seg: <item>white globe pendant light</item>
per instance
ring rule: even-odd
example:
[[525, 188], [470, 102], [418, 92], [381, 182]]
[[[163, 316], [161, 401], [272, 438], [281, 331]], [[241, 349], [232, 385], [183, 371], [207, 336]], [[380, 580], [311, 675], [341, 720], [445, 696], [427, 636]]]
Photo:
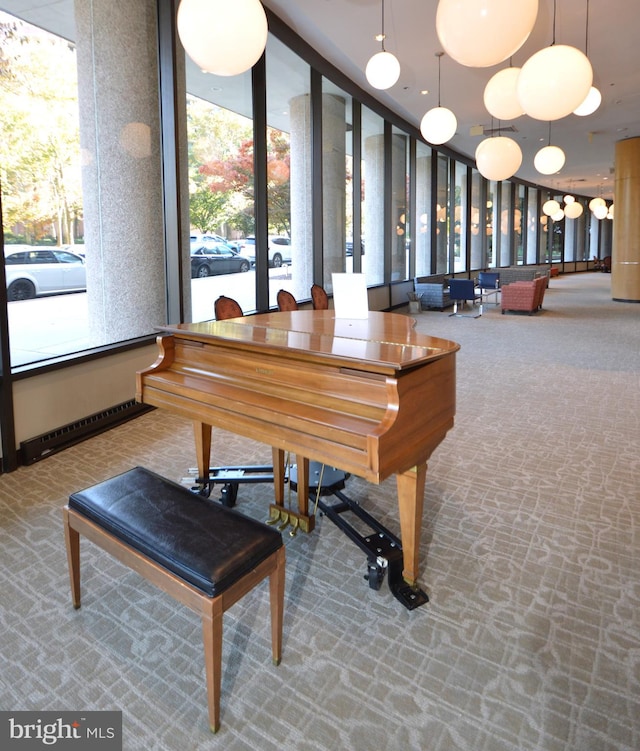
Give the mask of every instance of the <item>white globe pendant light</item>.
[[485, 87], [483, 98], [486, 109], [495, 119], [508, 121], [521, 116], [524, 112], [517, 96], [517, 84], [520, 68], [510, 67], [501, 70], [494, 74]]
[[565, 154], [558, 146], [548, 145], [537, 152], [534, 158], [534, 165], [537, 171], [543, 174], [548, 175], [556, 173], [561, 169], [565, 162]]
[[591, 86], [589, 92], [584, 100], [577, 108], [573, 110], [573, 114], [580, 116], [588, 116], [597, 110], [600, 105], [602, 98], [600, 91], [595, 87]]
[[371, 86], [377, 89], [382, 90], [388, 89], [396, 83], [400, 74], [400, 65], [398, 60], [393, 54], [384, 50], [373, 55], [369, 60], [366, 67], [365, 72], [366, 77]]
[[605, 206], [606, 204], [604, 200], [600, 197], [596, 197], [592, 199], [591, 200], [588, 205], [590, 210], [593, 212], [597, 206]]
[[265, 11], [260, 0], [181, 0], [177, 15], [177, 26], [180, 39], [188, 55], [203, 71], [222, 76], [233, 76], [247, 71], [256, 63], [263, 53], [266, 45], [268, 29]]
[[591, 64], [586, 56], [577, 48], [566, 45], [553, 45], [537, 52], [528, 59], [521, 68], [517, 84], [517, 93], [518, 99], [525, 113], [535, 119], [553, 121], [571, 114], [585, 99], [592, 84], [593, 74]]
[[542, 209], [544, 214], [548, 216], [552, 216], [560, 210], [560, 205], [555, 199], [550, 199], [543, 204]]
[[513, 139], [502, 136], [498, 136], [486, 139], [479, 144], [475, 153], [476, 162], [478, 170], [486, 179], [499, 181], [508, 179], [516, 173], [522, 162], [522, 152], [519, 146]]
[[498, 64], [513, 55], [522, 45], [530, 35], [536, 20], [538, 9], [538, 0], [439, 0], [436, 16], [436, 28], [438, 36], [447, 54], [462, 65], [473, 67], [488, 67]]
[[603, 205], [599, 204], [594, 207], [593, 212], [594, 216], [598, 219], [605, 219], [608, 213], [608, 209], [606, 203]]
[[384, 90], [393, 86], [397, 81], [400, 75], [400, 65], [398, 60], [393, 54], [386, 51], [384, 43], [385, 37], [384, 25], [385, 19], [384, 0], [381, 1], [381, 33], [375, 37], [381, 44], [381, 51], [373, 55], [368, 62], [365, 71], [366, 78], [370, 85], [379, 90]]
[[575, 219], [579, 217], [583, 214], [583, 208], [582, 204], [577, 201], [573, 201], [565, 205], [564, 210], [565, 216], [571, 219]]
[[436, 55], [438, 59], [438, 106], [429, 110], [421, 119], [420, 128], [422, 136], [430, 143], [437, 145], [442, 144], [450, 140], [455, 134], [457, 127], [457, 120], [455, 114], [450, 110], [441, 106], [440, 101], [441, 77], [441, 59], [444, 53], [439, 51]]
[[457, 119], [452, 111], [443, 107], [436, 107], [428, 111], [423, 117], [420, 124], [420, 129], [425, 140], [434, 145], [442, 144], [450, 140], [455, 134], [457, 126]]
[[552, 220], [557, 222], [562, 220], [565, 216], [565, 214], [564, 210], [560, 208], [557, 212], [552, 215], [551, 218]]

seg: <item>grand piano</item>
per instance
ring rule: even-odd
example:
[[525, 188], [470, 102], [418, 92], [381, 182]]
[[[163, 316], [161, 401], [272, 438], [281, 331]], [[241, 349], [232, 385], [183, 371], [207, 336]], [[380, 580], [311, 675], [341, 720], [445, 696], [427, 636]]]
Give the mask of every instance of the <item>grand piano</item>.
[[137, 374], [136, 400], [170, 411], [193, 421], [199, 478], [209, 476], [212, 425], [272, 446], [275, 505], [284, 506], [284, 456], [287, 451], [297, 457], [297, 494], [300, 526], [308, 531], [314, 527], [308, 506], [309, 460], [354, 474], [376, 484], [396, 474], [403, 578], [411, 587], [417, 583], [419, 571], [419, 551], [427, 461], [455, 421], [455, 355], [460, 345], [450, 341], [416, 333], [414, 319], [398, 314], [370, 311], [367, 319], [338, 319], [333, 310], [301, 310], [161, 327], [158, 338], [159, 356], [153, 365]]

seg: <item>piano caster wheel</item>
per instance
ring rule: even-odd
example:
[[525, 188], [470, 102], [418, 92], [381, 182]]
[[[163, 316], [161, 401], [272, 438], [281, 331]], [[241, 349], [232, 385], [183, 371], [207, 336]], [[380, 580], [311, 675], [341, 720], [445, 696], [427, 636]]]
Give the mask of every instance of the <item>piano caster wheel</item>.
[[386, 568], [375, 562], [369, 562], [367, 565], [368, 570], [364, 577], [369, 583], [369, 587], [375, 590], [379, 590], [384, 579]]
[[231, 507], [235, 506], [238, 490], [238, 483], [226, 483], [223, 487], [221, 491], [221, 495], [220, 500], [223, 506], [227, 507]]

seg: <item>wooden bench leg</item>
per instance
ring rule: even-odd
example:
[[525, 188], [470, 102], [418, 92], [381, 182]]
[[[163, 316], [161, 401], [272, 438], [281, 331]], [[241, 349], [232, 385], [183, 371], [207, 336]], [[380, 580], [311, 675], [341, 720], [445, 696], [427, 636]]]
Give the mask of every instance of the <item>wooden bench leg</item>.
[[283, 547], [277, 552], [276, 567], [269, 576], [272, 652], [273, 665], [279, 665], [281, 660], [284, 606], [285, 574], [285, 548]]
[[80, 581], [80, 537], [79, 532], [70, 526], [69, 513], [65, 507], [63, 514], [64, 514], [64, 529], [69, 572], [73, 607], [78, 610], [81, 604]]
[[211, 602], [211, 606], [202, 616], [202, 623], [205, 659], [205, 669], [207, 689], [209, 720], [210, 728], [213, 733], [217, 732], [220, 726], [220, 708], [222, 661], [222, 642], [223, 614], [222, 597], [216, 597]]

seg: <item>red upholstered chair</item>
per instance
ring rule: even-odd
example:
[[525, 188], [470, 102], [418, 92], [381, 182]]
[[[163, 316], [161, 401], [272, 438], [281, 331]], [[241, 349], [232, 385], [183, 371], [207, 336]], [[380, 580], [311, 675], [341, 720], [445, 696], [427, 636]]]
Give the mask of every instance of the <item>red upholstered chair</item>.
[[220, 296], [214, 303], [215, 318], [219, 321], [237, 317], [242, 317], [243, 313], [242, 309], [238, 303], [234, 299], [224, 296]]
[[298, 310], [298, 305], [296, 300], [294, 296], [286, 290], [282, 289], [277, 292], [277, 301], [278, 307], [280, 312], [287, 311], [293, 311]]
[[521, 281], [512, 283], [503, 287], [501, 297], [501, 311], [503, 315], [507, 311], [522, 311], [526, 312], [530, 315], [541, 308], [546, 287], [546, 277], [539, 277], [531, 281]]
[[315, 284], [313, 284], [311, 288], [311, 295], [313, 307], [314, 310], [327, 310], [329, 306], [328, 297], [326, 292], [322, 286]]

